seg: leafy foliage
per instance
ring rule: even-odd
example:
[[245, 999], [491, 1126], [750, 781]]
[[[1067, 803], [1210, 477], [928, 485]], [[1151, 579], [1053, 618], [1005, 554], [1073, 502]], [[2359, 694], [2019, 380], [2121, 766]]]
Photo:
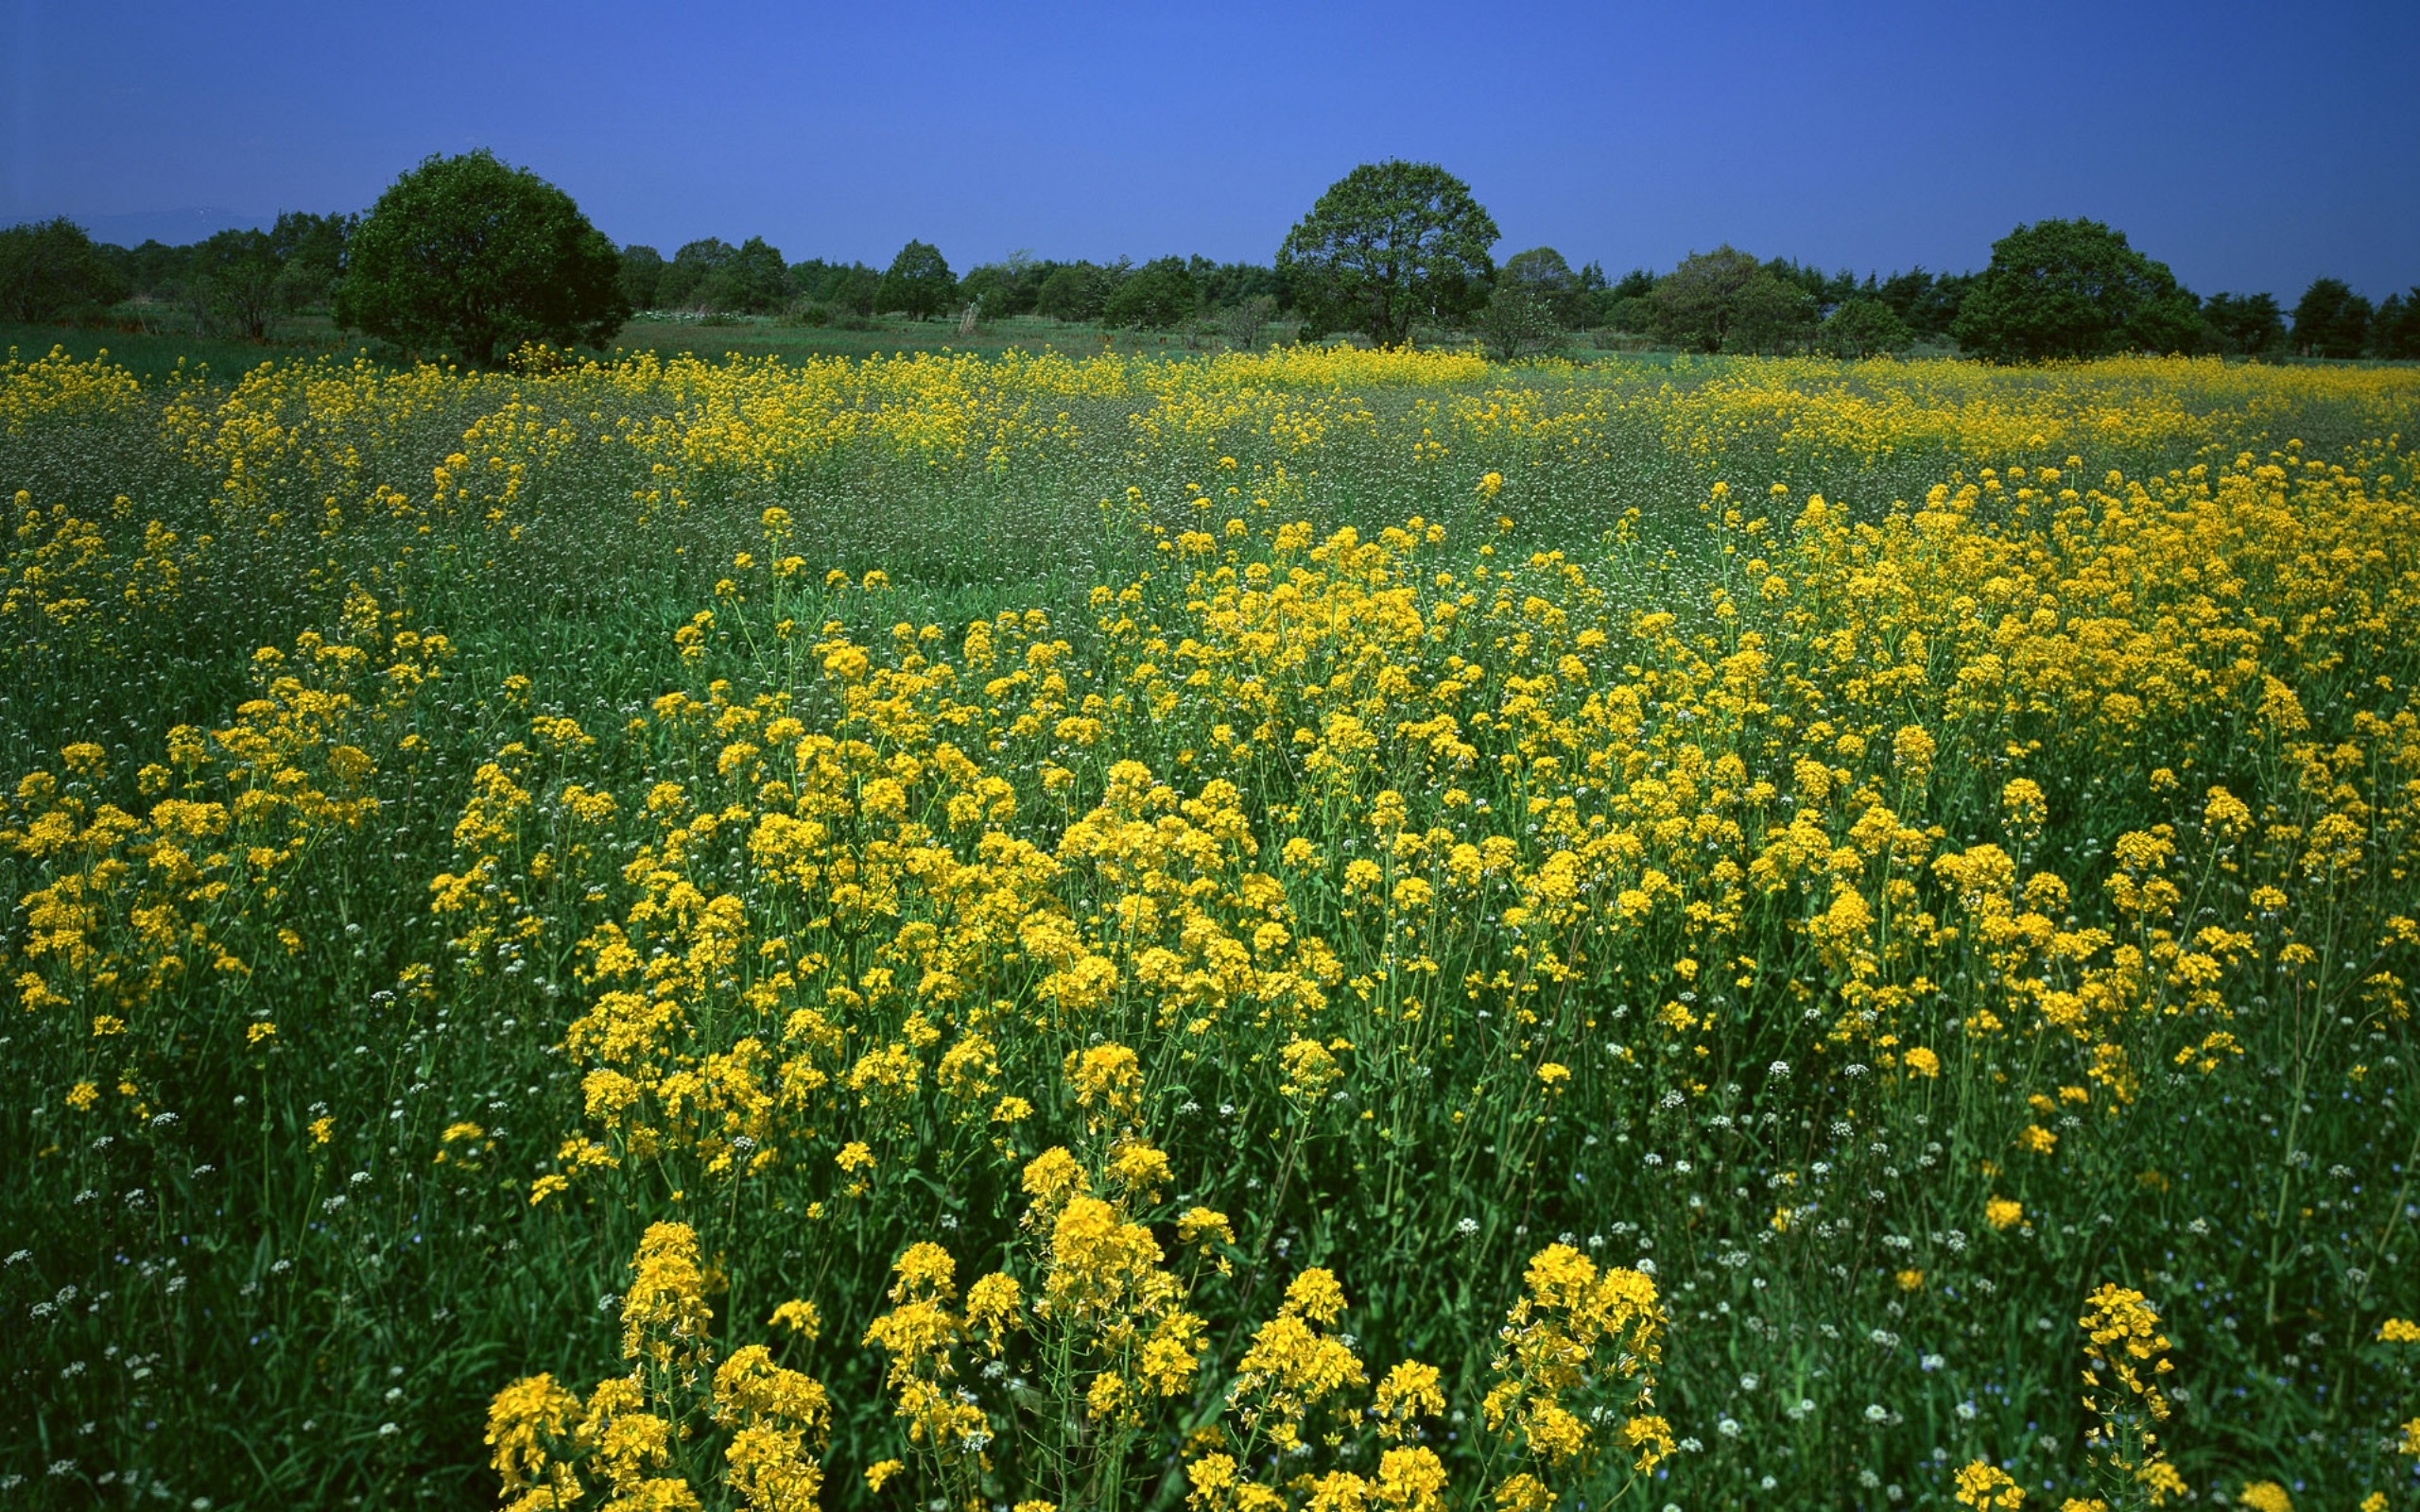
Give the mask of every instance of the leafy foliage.
[[949, 305], [957, 294], [957, 284], [947, 263], [936, 246], [912, 239], [900, 250], [883, 275], [873, 300], [879, 311], [904, 313], [919, 318], [933, 318]]
[[481, 149], [454, 157], [432, 156], [385, 191], [353, 235], [335, 311], [338, 322], [419, 351], [449, 349], [474, 364], [493, 367], [525, 342], [602, 345], [617, 331], [631, 310], [619, 287], [620, 259], [567, 195], [526, 169], [511, 168]]
[[1276, 264], [1300, 307], [1325, 329], [1362, 330], [1377, 347], [1401, 346], [1417, 319], [1455, 323], [1485, 301], [1495, 268], [1489, 250], [1500, 236], [1495, 225], [1463, 181], [1436, 165], [1390, 160], [1358, 167], [1328, 188], [1282, 243]]
[[2048, 219], [2019, 227], [1994, 244], [1991, 264], [1965, 296], [1950, 332], [1966, 351], [1996, 362], [2032, 362], [2090, 357], [2133, 350], [2157, 353], [2189, 352], [2198, 344], [2198, 301], [2179, 285], [2168, 266], [2133, 249], [2123, 233], [2096, 221]]
[[2363, 354], [2374, 312], [2369, 301], [2352, 290], [2343, 281], [2329, 276], [2315, 279], [2297, 301], [2292, 314], [2292, 343], [2304, 355], [2350, 359]]
[[127, 284], [80, 226], [62, 216], [46, 222], [22, 224], [0, 230], [0, 315], [18, 321], [53, 320], [79, 308], [110, 302], [123, 296]]

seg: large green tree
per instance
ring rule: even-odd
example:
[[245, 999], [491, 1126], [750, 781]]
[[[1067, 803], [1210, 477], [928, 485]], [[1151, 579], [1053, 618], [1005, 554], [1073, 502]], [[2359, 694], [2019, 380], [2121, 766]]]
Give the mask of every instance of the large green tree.
[[1523, 292], [1548, 310], [1557, 325], [1564, 329], [1577, 329], [1586, 323], [1594, 309], [1589, 287], [1558, 250], [1550, 247], [1539, 247], [1512, 254], [1502, 266], [1495, 282], [1498, 293], [1510, 288]]
[[703, 278], [697, 291], [712, 310], [761, 313], [778, 309], [788, 298], [792, 287], [787, 266], [779, 250], [760, 237], [750, 237]]
[[2203, 305], [2205, 349], [2230, 356], [2261, 356], [2275, 353], [2285, 346], [2285, 326], [2275, 299], [2265, 292], [2242, 296], [2223, 292], [2210, 296]]
[[81, 307], [111, 303], [126, 295], [127, 281], [79, 226], [62, 216], [47, 222], [22, 224], [0, 231], [0, 314], [18, 321], [41, 321], [60, 318]]
[[2199, 300], [2179, 285], [2170, 268], [2133, 249], [2122, 232], [2089, 219], [2048, 219], [2019, 227], [1994, 244], [1991, 263], [1965, 296], [1949, 334], [1969, 352], [2001, 363], [2085, 358], [2131, 351], [2164, 352], [2194, 351], [2200, 336]]
[[1102, 305], [1100, 318], [1104, 325], [1115, 328], [1167, 330], [1193, 317], [1201, 309], [1201, 296], [1199, 284], [1185, 258], [1171, 256], [1153, 260], [1138, 267], [1114, 289]]
[[335, 308], [338, 322], [418, 350], [450, 350], [475, 365], [493, 366], [526, 341], [601, 345], [617, 332], [631, 309], [618, 285], [620, 262], [613, 247], [561, 189], [480, 149], [455, 157], [433, 156], [402, 176], [383, 194], [351, 238]]
[[190, 276], [198, 282], [199, 301], [216, 321], [253, 341], [265, 340], [271, 318], [297, 301], [293, 285], [285, 280], [285, 266], [268, 232], [231, 229], [216, 232], [193, 249]]
[[1816, 343], [1828, 353], [1842, 358], [1859, 358], [1904, 351], [1914, 339], [1913, 334], [1893, 306], [1876, 297], [1859, 294], [1841, 302], [1822, 321], [1815, 334]]
[[2336, 358], [2354, 358], [2362, 354], [2374, 311], [2370, 301], [2338, 279], [2321, 276], [2308, 286], [2296, 304], [2292, 316], [2292, 341], [2297, 350], [2307, 355]]
[[1360, 329], [1378, 346], [1400, 346], [1417, 319], [1456, 322], [1485, 302], [1495, 271], [1490, 250], [1501, 233], [1463, 181], [1435, 164], [1391, 161], [1359, 166], [1327, 189], [1284, 240], [1276, 266], [1293, 292], [1295, 304], [1324, 329]]
[[1650, 330], [1657, 340], [1674, 346], [1712, 352], [1722, 349], [1738, 318], [1742, 298], [1751, 285], [1772, 277], [1754, 257], [1725, 243], [1709, 252], [1689, 254], [1672, 272], [1655, 280], [1647, 297]]
[[875, 296], [875, 309], [884, 312], [902, 312], [921, 319], [941, 313], [954, 299], [958, 288], [952, 271], [937, 247], [913, 239], [901, 249], [884, 274]]
[[2392, 359], [2405, 360], [2420, 358], [2420, 286], [2415, 286], [2406, 294], [2391, 295], [2380, 303], [2370, 325], [2370, 349], [2373, 355]]

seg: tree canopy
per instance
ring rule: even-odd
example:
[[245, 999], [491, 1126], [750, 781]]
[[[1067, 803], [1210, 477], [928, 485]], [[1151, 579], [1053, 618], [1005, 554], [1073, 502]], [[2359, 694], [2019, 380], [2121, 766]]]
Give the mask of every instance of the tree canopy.
[[2316, 278], [2297, 301], [2292, 316], [2292, 343], [2305, 355], [2337, 358], [2359, 357], [2364, 349], [2375, 310], [2367, 299], [2352, 290], [2343, 281], [2330, 277]]
[[527, 170], [512, 168], [483, 148], [455, 157], [433, 156], [397, 180], [380, 198], [352, 237], [335, 310], [339, 323], [417, 349], [449, 348], [473, 364], [494, 366], [526, 341], [601, 345], [616, 333], [631, 310], [619, 287], [620, 261], [610, 242], [589, 223], [569, 196]]
[[1118, 283], [1104, 301], [1101, 311], [1102, 323], [1113, 327], [1141, 329], [1167, 329], [1192, 318], [1201, 303], [1201, 289], [1185, 258], [1171, 256], [1148, 262]]
[[15, 321], [53, 320], [80, 307], [111, 302], [124, 296], [127, 284], [81, 227], [62, 216], [45, 222], [23, 224], [0, 230], [0, 314]]
[[874, 300], [878, 311], [905, 313], [921, 319], [941, 313], [955, 298], [958, 284], [946, 261], [936, 246], [912, 239], [900, 250], [883, 276]]
[[1296, 304], [1327, 329], [1361, 329], [1379, 346], [1401, 345], [1418, 318], [1457, 321], [1485, 302], [1495, 271], [1490, 250], [1501, 233], [1464, 182], [1437, 165], [1392, 160], [1359, 166], [1326, 190], [1278, 249], [1278, 272], [1290, 283]]
[[2001, 363], [2088, 358], [2129, 351], [2167, 352], [2194, 351], [2200, 333], [2199, 301], [2179, 285], [2170, 268], [2131, 248], [2124, 234], [2098, 221], [2048, 219], [2018, 228], [1994, 244], [1991, 263], [1966, 294], [1950, 333], [1967, 352]]

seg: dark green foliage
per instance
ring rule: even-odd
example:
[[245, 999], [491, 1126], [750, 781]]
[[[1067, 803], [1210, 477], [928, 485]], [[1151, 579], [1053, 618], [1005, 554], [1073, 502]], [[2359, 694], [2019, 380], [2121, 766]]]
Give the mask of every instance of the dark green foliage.
[[1994, 245], [1992, 263], [1967, 296], [1949, 332], [1967, 352], [1999, 363], [2090, 358], [2129, 351], [2170, 352], [2193, 350], [2200, 333], [2198, 301], [2178, 284], [2169, 267], [2132, 249], [2123, 233], [2096, 221], [2048, 219], [2017, 228]]
[[1166, 330], [1194, 317], [1201, 303], [1199, 285], [1185, 259], [1172, 256], [1148, 262], [1119, 283], [1101, 307], [1102, 323], [1115, 328]]
[[779, 250], [758, 237], [752, 237], [719, 260], [699, 284], [697, 295], [709, 310], [746, 313], [765, 313], [779, 308], [791, 294], [788, 269]]
[[1129, 273], [1126, 263], [1106, 266], [1087, 262], [1059, 265], [1043, 279], [1037, 290], [1035, 313], [1048, 318], [1065, 320], [1090, 320], [1100, 314], [1111, 294]]
[[634, 311], [655, 308], [658, 291], [666, 265], [660, 252], [652, 246], [633, 245], [621, 249], [617, 280], [625, 300]]
[[658, 307], [669, 309], [704, 308], [701, 292], [705, 281], [734, 256], [737, 249], [716, 236], [690, 241], [678, 249], [671, 263], [666, 266], [657, 284], [656, 296]]
[[1542, 247], [1519, 252], [1505, 261], [1497, 276], [1497, 290], [1519, 289], [1547, 310], [1558, 328], [1571, 331], [1588, 324], [1595, 306], [1590, 288], [1555, 248]]
[[2374, 309], [2367, 299], [2352, 291], [2343, 281], [2327, 276], [2314, 280], [2297, 302], [2292, 315], [2292, 344], [2304, 355], [2335, 358], [2352, 358], [2362, 355]]
[[959, 283], [959, 293], [962, 299], [979, 303], [985, 318], [1007, 318], [1033, 313], [1042, 283], [1054, 265], [1037, 262], [1028, 251], [1019, 249], [999, 262], [976, 266]]
[[839, 264], [813, 258], [790, 266], [791, 284], [800, 299], [839, 313], [860, 318], [872, 315], [881, 277], [876, 270], [861, 263]]
[[1649, 300], [1650, 330], [1661, 342], [1709, 352], [1722, 349], [1737, 319], [1740, 296], [1752, 282], [1768, 275], [1755, 258], [1726, 244], [1708, 253], [1691, 253], [1670, 273], [1656, 281]]
[[884, 274], [874, 299], [875, 308], [882, 313], [902, 313], [920, 318], [931, 318], [949, 306], [956, 297], [956, 280], [939, 249], [930, 244], [912, 240], [902, 249]]
[[1799, 279], [1782, 277], [1768, 267], [1747, 281], [1733, 299], [1731, 328], [1723, 345], [1730, 351], [1766, 354], [1803, 352], [1817, 331], [1819, 301]]
[[2407, 294], [2390, 295], [2378, 307], [2369, 330], [2372, 355], [2400, 361], [2420, 358], [2420, 286], [2415, 286]]
[[1287, 282], [1274, 266], [1249, 263], [1214, 264], [1199, 257], [1187, 260], [1206, 306], [1222, 309], [1236, 307], [1257, 300], [1268, 300], [1272, 312], [1290, 305], [1290, 292]]
[[1844, 301], [1824, 318], [1817, 332], [1816, 342], [1826, 352], [1841, 358], [1858, 358], [1904, 351], [1913, 342], [1914, 335], [1890, 304], [1877, 298], [1862, 295]]
[[611, 339], [630, 313], [618, 284], [619, 258], [567, 195], [526, 169], [512, 168], [481, 149], [451, 158], [433, 156], [389, 186], [354, 233], [336, 307], [338, 322], [416, 350], [450, 349], [475, 365], [494, 365], [527, 341], [600, 345]]
[[288, 308], [322, 303], [330, 299], [344, 271], [351, 238], [361, 218], [356, 215], [317, 215], [305, 212], [282, 212], [268, 233], [269, 250], [280, 264], [283, 299]]
[[1501, 233], [1464, 182], [1437, 165], [1392, 160], [1357, 167], [1324, 192], [1307, 215], [1289, 232], [1278, 253], [1277, 269], [1289, 280], [1296, 304], [1324, 328], [1363, 330], [1377, 346], [1400, 346], [1417, 319], [1455, 323], [1484, 302], [1495, 269], [1489, 250]]
[[1501, 280], [1478, 317], [1478, 330], [1491, 357], [1507, 362], [1546, 351], [1558, 339], [1564, 326], [1553, 303], [1533, 284], [1525, 281]]
[[2272, 356], [2284, 350], [2286, 339], [2285, 324], [2275, 299], [2267, 293], [2241, 295], [2219, 293], [2204, 301], [2202, 312], [2204, 330], [2204, 350], [2222, 355], [2251, 357]]
[[128, 283], [78, 225], [62, 216], [46, 222], [22, 224], [0, 231], [0, 316], [22, 321], [52, 321], [86, 307], [108, 304], [125, 296]]
[[216, 233], [193, 249], [189, 277], [202, 307], [228, 329], [252, 341], [265, 338], [270, 318], [293, 303], [292, 286], [284, 281], [285, 266], [277, 254], [269, 233], [258, 231], [226, 230]]

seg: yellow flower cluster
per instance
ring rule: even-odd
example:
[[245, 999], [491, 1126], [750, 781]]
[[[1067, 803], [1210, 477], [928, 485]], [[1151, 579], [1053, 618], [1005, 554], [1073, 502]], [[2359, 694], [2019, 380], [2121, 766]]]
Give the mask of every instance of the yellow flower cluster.
[[[486, 1440], [510, 1512], [543, 1512], [603, 1493], [601, 1506], [623, 1512], [694, 1512], [704, 1504], [692, 1474], [706, 1476], [753, 1512], [807, 1512], [818, 1505], [823, 1474], [817, 1456], [830, 1431], [831, 1406], [823, 1387], [810, 1377], [776, 1364], [767, 1345], [737, 1348], [712, 1369], [711, 1321], [697, 1235], [686, 1224], [651, 1225], [631, 1263], [631, 1288], [623, 1305], [624, 1354], [636, 1362], [631, 1374], [600, 1382], [584, 1400], [545, 1374], [518, 1380], [498, 1392], [490, 1405]], [[700, 1454], [695, 1441], [709, 1431], [724, 1437], [718, 1468]], [[792, 1302], [775, 1314], [776, 1321], [804, 1304]]]

